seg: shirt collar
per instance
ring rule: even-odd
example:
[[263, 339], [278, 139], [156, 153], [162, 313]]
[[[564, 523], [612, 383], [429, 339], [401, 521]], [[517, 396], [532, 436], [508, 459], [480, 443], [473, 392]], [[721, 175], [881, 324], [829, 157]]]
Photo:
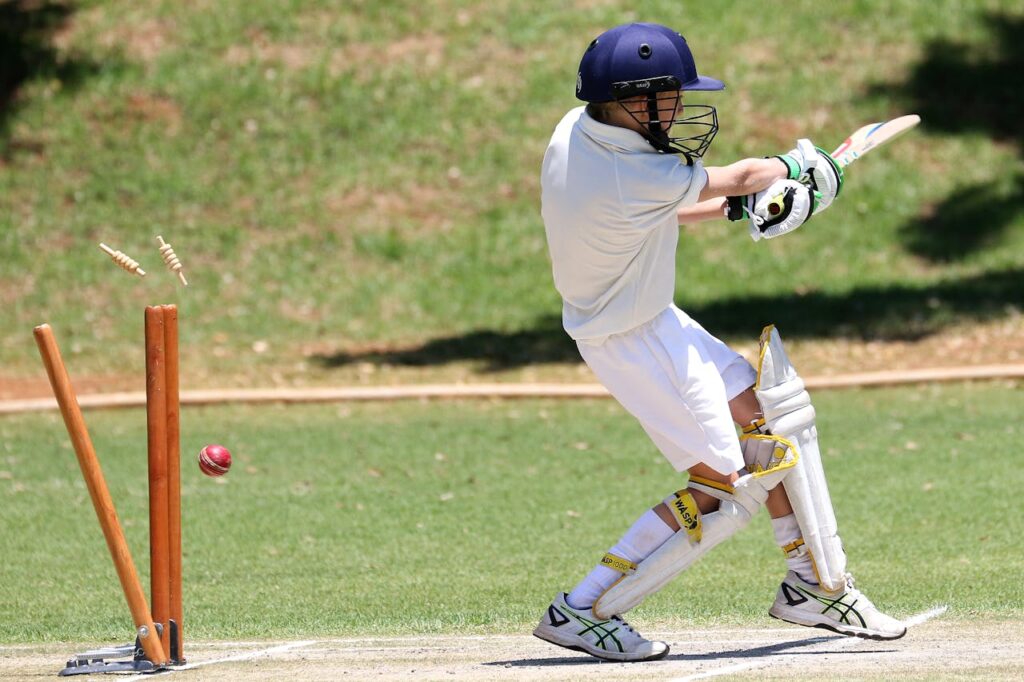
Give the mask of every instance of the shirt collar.
[[620, 151], [644, 153], [658, 153], [644, 136], [634, 130], [602, 123], [590, 116], [584, 107], [579, 120], [581, 130], [589, 137], [600, 144]]

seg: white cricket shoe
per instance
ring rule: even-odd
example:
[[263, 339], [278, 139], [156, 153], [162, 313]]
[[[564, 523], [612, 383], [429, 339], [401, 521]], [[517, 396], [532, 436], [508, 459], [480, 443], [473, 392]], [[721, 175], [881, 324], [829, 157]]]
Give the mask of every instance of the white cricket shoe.
[[669, 646], [663, 642], [646, 640], [620, 617], [614, 616], [610, 619], [599, 619], [594, 616], [591, 609], [574, 609], [567, 604], [565, 592], [555, 597], [533, 634], [538, 638], [565, 648], [583, 652], [604, 660], [624, 662], [648, 661], [663, 658], [669, 651]]
[[769, 610], [769, 616], [794, 624], [827, 629], [842, 634], [877, 640], [899, 639], [908, 631], [903, 623], [879, 611], [868, 598], [855, 588], [852, 576], [847, 574], [846, 590], [838, 596], [826, 592], [820, 586], [806, 583], [794, 571], [789, 571], [781, 584], [774, 603]]

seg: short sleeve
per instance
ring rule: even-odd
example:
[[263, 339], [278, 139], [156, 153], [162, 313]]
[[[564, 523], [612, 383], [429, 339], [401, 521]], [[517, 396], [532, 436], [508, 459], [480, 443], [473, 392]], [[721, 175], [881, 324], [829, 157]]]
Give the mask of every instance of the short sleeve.
[[708, 181], [707, 173], [699, 159], [689, 166], [677, 156], [664, 154], [634, 154], [625, 158], [625, 167], [619, 173], [621, 198], [628, 213], [637, 218], [644, 217], [643, 223], [649, 224], [660, 220], [666, 215], [674, 216], [679, 208], [695, 204]]
[[708, 176], [706, 171], [703, 166], [702, 161], [698, 160], [690, 167], [683, 166], [691, 171], [686, 188], [677, 204], [677, 208], [691, 206], [698, 202], [699, 196], [708, 183]]

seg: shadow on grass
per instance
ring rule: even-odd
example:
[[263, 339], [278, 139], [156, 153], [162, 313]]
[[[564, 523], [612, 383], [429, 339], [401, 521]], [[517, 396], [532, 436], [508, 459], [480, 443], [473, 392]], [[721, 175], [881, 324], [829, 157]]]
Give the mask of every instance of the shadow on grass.
[[[820, 292], [748, 296], [692, 306], [683, 303], [681, 307], [717, 337], [756, 339], [765, 324], [776, 324], [784, 338], [851, 338], [869, 340], [916, 340], [935, 333], [955, 321], [992, 319], [1004, 316], [1009, 308], [1024, 308], [1024, 267], [986, 273], [960, 280], [952, 280], [929, 286], [898, 285], [881, 287], [862, 287], [840, 295]], [[575, 344], [564, 334], [558, 314], [542, 316], [532, 329], [510, 332], [479, 330], [456, 336], [435, 339], [412, 348], [354, 353], [339, 352], [315, 357], [327, 369], [363, 362], [403, 366], [434, 366], [460, 361], [483, 362], [484, 371], [499, 371], [537, 364], [575, 362], [580, 360]]]
[[[872, 88], [871, 93], [889, 98], [895, 93], [908, 109], [921, 115], [923, 128], [953, 135], [979, 134], [998, 142], [1014, 145], [1019, 153], [1024, 149], [1024, 124], [1020, 121], [1024, 107], [1024, 88], [1020, 87], [1024, 64], [1024, 15], [991, 13], [985, 16], [986, 38], [972, 45], [943, 38], [932, 41], [925, 46], [923, 56], [904, 82], [879, 84]], [[938, 204], [928, 207], [925, 213], [902, 228], [901, 235], [908, 251], [932, 262], [954, 262], [982, 249], [1000, 237], [1024, 208], [1024, 177], [1018, 175], [1007, 185], [1007, 178], [997, 177], [959, 189]], [[964, 165], [972, 163], [971, 158], [964, 158]]]
[[928, 207], [925, 213], [901, 228], [900, 235], [906, 250], [933, 263], [954, 262], [994, 244], [1008, 229], [1024, 207], [1024, 175], [1016, 175], [1009, 190], [987, 182], [975, 184], [957, 190], [937, 205]]
[[74, 59], [63, 53], [54, 44], [54, 36], [66, 26], [75, 9], [74, 2], [55, 0], [0, 0], [0, 142], [5, 156], [15, 142], [7, 140], [10, 124], [18, 107], [20, 90], [23, 84], [31, 80], [45, 78], [59, 81], [61, 88], [76, 88], [87, 76], [97, 71], [99, 66], [87, 60]]

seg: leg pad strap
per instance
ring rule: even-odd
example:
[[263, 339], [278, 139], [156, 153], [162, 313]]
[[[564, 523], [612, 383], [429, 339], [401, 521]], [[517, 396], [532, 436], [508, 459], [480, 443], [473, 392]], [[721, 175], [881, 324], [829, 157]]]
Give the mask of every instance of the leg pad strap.
[[604, 555], [600, 562], [601, 565], [624, 574], [629, 574], [636, 570], [637, 564], [627, 559], [609, 552]]
[[700, 542], [703, 534], [701, 514], [696, 502], [691, 493], [683, 489], [666, 498], [663, 502], [671, 512], [681, 529], [685, 531], [694, 542]]

